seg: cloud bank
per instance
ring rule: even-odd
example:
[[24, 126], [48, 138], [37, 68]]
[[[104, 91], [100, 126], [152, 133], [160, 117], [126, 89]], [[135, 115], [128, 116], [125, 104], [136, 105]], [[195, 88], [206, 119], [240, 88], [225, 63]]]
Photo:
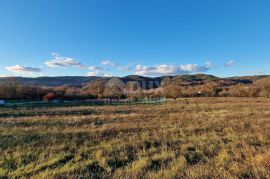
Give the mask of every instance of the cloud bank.
[[113, 76], [107, 73], [105, 73], [98, 71], [90, 71], [92, 72], [88, 72], [87, 75], [90, 76], [99, 76], [106, 77], [110, 77]]
[[[75, 59], [74, 58], [61, 56], [57, 53], [52, 53], [52, 55], [54, 59], [47, 61], [44, 63], [49, 67], [53, 68], [64, 67], [74, 67], [82, 69], [90, 70], [90, 72], [88, 72], [88, 76], [103, 76], [106, 74], [103, 74], [99, 71], [104, 69], [100, 68], [102, 67], [92, 66], [88, 66], [84, 65], [80, 62]], [[107, 64], [109, 63], [108, 61]]]
[[20, 74], [20, 73], [23, 74], [27, 74], [32, 75], [34, 73], [38, 73], [42, 71], [40, 68], [29, 67], [21, 65], [14, 65], [16, 66], [12, 66], [6, 67], [6, 69], [12, 72]]
[[193, 73], [206, 72], [210, 69], [204, 66], [199, 66], [196, 64], [177, 65], [173, 65], [163, 64], [162, 65], [154, 66], [155, 67], [150, 67], [139, 65], [136, 66], [135, 73], [137, 75], [153, 76], [172, 75], [180, 75]]
[[231, 60], [224, 64], [225, 67], [231, 67], [235, 65], [236, 64], [234, 60]]
[[86, 67], [90, 70], [102, 70], [102, 68], [100, 67], [92, 66], [88, 66], [90, 67]]
[[216, 66], [213, 62], [209, 61], [206, 61], [205, 64], [207, 68], [215, 68]]
[[[200, 73], [204, 73], [216, 67], [216, 65], [210, 61], [205, 61], [205, 65], [189, 64], [178, 65], [176, 64], [161, 64], [154, 66], [150, 66], [131, 64], [125, 65], [114, 62], [110, 60], [105, 60], [100, 62], [101, 67], [95, 66], [88, 66], [83, 64], [79, 61], [71, 57], [62, 56], [57, 53], [52, 53], [53, 59], [44, 62], [49, 68], [68, 67], [73, 67], [88, 71], [87, 74], [89, 76], [106, 76], [104, 77], [112, 76], [109, 72], [118, 70], [120, 72], [144, 76], [154, 76], [177, 75], [191, 74]], [[15, 73], [20, 73], [31, 74], [41, 72], [41, 68], [37, 68], [19, 65], [12, 66], [6, 67], [6, 69]], [[226, 67], [231, 67], [236, 64], [234, 60], [230, 60], [223, 65]]]
[[45, 62], [46, 65], [53, 68], [58, 67], [67, 67], [71, 66], [81, 68], [85, 68], [87, 67], [83, 65], [78, 61], [70, 57], [66, 57], [60, 56], [60, 55], [56, 53], [52, 53], [52, 56], [55, 58], [51, 60]]
[[104, 60], [106, 61], [102, 61], [101, 64], [107, 66], [115, 66], [117, 65], [113, 62], [108, 60]]

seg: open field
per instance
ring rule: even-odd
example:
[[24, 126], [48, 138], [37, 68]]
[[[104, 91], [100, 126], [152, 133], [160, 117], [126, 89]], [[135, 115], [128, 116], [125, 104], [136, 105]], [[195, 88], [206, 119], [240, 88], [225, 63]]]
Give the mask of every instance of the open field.
[[29, 107], [7, 108], [0, 108], [0, 178], [78, 178], [82, 177], [95, 178], [270, 178], [270, 100], [266, 98], [190, 98], [173, 101], [169, 101], [165, 104], [156, 105], [152, 104], [125, 105], [111, 106], [51, 107], [35, 108]]

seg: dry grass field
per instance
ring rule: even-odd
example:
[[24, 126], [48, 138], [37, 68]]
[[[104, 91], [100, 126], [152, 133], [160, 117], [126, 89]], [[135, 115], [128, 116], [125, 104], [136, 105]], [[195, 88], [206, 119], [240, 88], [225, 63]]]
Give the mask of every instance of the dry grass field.
[[176, 101], [169, 101], [165, 104], [153, 105], [146, 104], [134, 105], [104, 106], [60, 107], [32, 108], [0, 108], [0, 178], [130, 178], [240, 178], [270, 178], [270, 100], [265, 98], [192, 98], [188, 99], [180, 99]]

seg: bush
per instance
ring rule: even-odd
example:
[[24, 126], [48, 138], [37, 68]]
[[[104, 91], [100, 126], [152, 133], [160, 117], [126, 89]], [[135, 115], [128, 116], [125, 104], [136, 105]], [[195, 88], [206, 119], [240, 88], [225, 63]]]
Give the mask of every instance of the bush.
[[14, 158], [4, 158], [3, 164], [3, 168], [7, 170], [8, 171], [13, 171], [17, 169], [17, 164]]

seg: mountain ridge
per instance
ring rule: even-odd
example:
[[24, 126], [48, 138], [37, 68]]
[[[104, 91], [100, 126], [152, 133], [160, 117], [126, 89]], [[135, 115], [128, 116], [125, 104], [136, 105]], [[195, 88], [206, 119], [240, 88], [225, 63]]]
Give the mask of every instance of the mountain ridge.
[[108, 80], [112, 78], [118, 78], [126, 83], [130, 81], [138, 81], [140, 82], [145, 81], [147, 82], [152, 81], [156, 81], [160, 83], [166, 79], [172, 79], [175, 81], [195, 82], [202, 81], [221, 81], [219, 80], [231, 81], [231, 82], [247, 84], [255, 82], [255, 81], [270, 77], [269, 75], [263, 75], [245, 76], [227, 77], [223, 78], [212, 75], [200, 74], [194, 75], [184, 75], [168, 76], [150, 77], [135, 75], [130, 75], [122, 77], [111, 77], [89, 76], [59, 76], [51, 77], [47, 76], [37, 77], [0, 77], [0, 85], [8, 84], [13, 81], [19, 82], [24, 85], [34, 86], [51, 87], [55, 87], [68, 85], [73, 86], [83, 86], [88, 83], [93, 82], [97, 80]]

